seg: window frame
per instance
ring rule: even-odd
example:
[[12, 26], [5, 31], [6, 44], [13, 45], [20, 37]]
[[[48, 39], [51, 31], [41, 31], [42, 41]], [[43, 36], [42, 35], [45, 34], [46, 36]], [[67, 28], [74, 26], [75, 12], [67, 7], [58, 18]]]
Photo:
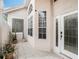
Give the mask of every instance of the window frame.
[[[46, 22], [46, 11], [41, 11], [39, 12], [39, 23], [38, 24], [40, 24], [38, 25], [38, 37], [39, 39], [46, 39], [48, 37], [46, 36], [47, 34], [46, 34], [47, 31], [46, 31], [46, 28], [47, 26], [46, 25], [47, 25], [47, 22]], [[44, 17], [40, 16], [43, 13], [43, 15]], [[42, 18], [41, 20], [40, 18]], [[42, 19], [43, 19], [43, 20]], [[45, 33], [44, 33], [45, 32]]]
[[[12, 20], [12, 32], [15, 33], [13, 32], [20, 33], [24, 31], [24, 19], [14, 18]], [[13, 31], [13, 27], [16, 25], [13, 26], [13, 20], [17, 20], [19, 21], [19, 20], [23, 22], [22, 25], [21, 29], [22, 27], [22, 31]], [[17, 21], [15, 21], [15, 22], [16, 22]]]
[[33, 5], [31, 3], [28, 9], [28, 15], [30, 15], [33, 10]]
[[28, 20], [28, 34], [29, 36], [33, 36], [33, 16], [31, 16]]

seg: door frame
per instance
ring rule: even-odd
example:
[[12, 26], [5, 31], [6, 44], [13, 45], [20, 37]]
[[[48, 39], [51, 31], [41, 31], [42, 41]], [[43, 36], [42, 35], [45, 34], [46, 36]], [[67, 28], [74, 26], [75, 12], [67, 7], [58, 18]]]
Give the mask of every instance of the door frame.
[[[64, 49], [64, 36], [63, 36], [63, 50], [62, 50], [62, 53], [66, 54], [68, 56], [74, 59], [78, 59], [78, 55], [77, 55], [71, 52]], [[62, 20], [64, 20], [64, 18], [65, 16], [71, 15], [79, 12], [78, 11], [75, 11], [62, 15]], [[64, 27], [64, 24], [63, 24], [63, 27]], [[64, 23], [64, 22], [63, 22]], [[64, 30], [64, 29], [63, 29]]]
[[[56, 46], [56, 40], [55, 40], [55, 51], [56, 53], [60, 53], [60, 33], [59, 32], [60, 31], [60, 21], [59, 20], [60, 20], [60, 16], [58, 16], [55, 18], [55, 21], [56, 21], [55, 23], [58, 22], [58, 46]], [[55, 26], [55, 27], [57, 27]], [[55, 31], [55, 32], [57, 32]], [[55, 24], [56, 25], [56, 24]], [[56, 29], [56, 28], [55, 28]], [[56, 34], [55, 35], [56, 35]], [[56, 37], [56, 36], [55, 37]]]
[[[65, 16], [71, 15], [76, 13], [78, 13], [77, 9], [76, 11], [72, 11], [72, 12], [67, 13], [63, 15], [58, 16], [55, 18], [55, 20], [58, 19], [58, 25], [59, 27], [58, 27], [58, 48], [55, 43], [56, 52], [60, 53], [59, 52], [64, 54], [70, 57], [70, 58], [73, 58], [73, 59], [78, 59], [78, 55], [75, 54], [64, 49], [64, 32], [62, 34], [63, 35], [63, 38], [62, 39], [60, 39], [60, 36], [62, 36], [60, 35], [60, 31], [64, 31], [64, 18]], [[61, 26], [61, 23], [62, 23], [62, 26]], [[61, 20], [63, 20], [61, 21]], [[63, 28], [61, 29], [61, 28]], [[63, 29], [63, 30], [62, 30]]]

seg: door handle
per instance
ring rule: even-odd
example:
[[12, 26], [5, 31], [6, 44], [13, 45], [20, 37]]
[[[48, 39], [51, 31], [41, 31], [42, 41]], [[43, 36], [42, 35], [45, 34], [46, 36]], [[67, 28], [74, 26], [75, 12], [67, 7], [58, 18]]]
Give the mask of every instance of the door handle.
[[62, 34], [60, 37], [60, 41], [62, 38]]
[[62, 34], [61, 37], [62, 39]]
[[62, 30], [60, 33], [61, 37], [60, 35], [60, 41], [62, 38]]
[[62, 35], [62, 32], [61, 33]]

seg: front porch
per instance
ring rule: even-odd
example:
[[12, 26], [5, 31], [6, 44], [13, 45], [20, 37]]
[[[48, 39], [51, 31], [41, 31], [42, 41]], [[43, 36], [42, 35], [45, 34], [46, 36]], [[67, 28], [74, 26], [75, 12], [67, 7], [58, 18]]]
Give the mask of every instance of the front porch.
[[[65, 59], [61, 57], [54, 53], [50, 52], [43, 51], [37, 50], [32, 48], [30, 44], [27, 42], [21, 42], [16, 44], [15, 53], [15, 59]], [[66, 59], [67, 59], [67, 58], [66, 57]]]
[[[9, 57], [8, 59], [78, 59], [78, 8], [77, 4], [78, 0], [68, 0], [70, 1], [62, 0], [28, 0], [28, 2], [24, 2], [24, 4], [20, 6], [17, 6], [12, 8], [4, 9], [6, 8], [1, 8], [1, 10], [2, 10], [0, 14], [1, 14], [0, 19], [0, 48], [1, 54], [2, 54], [0, 59], [6, 59], [6, 58], [6, 56]], [[8, 44], [9, 46], [9, 47], [7, 46]], [[13, 57], [13, 58], [9, 58], [11, 57]]]

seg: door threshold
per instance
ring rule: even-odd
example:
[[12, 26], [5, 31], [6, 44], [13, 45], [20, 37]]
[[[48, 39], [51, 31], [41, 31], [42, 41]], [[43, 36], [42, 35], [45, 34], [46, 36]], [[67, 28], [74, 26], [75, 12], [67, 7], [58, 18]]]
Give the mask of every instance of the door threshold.
[[72, 59], [72, 58], [63, 53], [60, 52], [61, 55], [65, 57], [63, 58], [71, 59]]

